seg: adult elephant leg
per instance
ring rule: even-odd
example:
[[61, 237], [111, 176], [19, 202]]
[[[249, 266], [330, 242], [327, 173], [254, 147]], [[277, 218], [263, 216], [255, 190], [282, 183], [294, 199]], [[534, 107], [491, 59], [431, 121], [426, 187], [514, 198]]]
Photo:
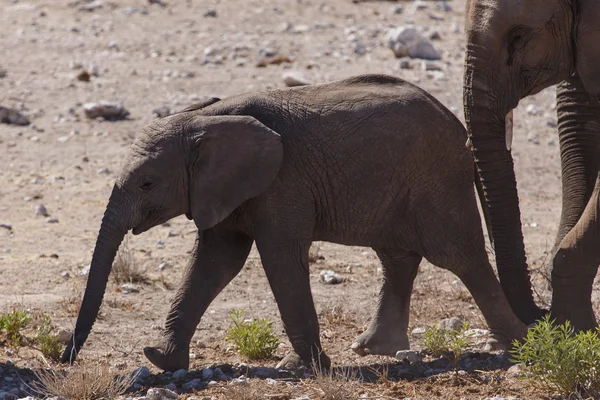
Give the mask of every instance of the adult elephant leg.
[[370, 354], [379, 355], [395, 355], [397, 351], [410, 348], [407, 332], [409, 320], [410, 302], [414, 280], [417, 274], [419, 264], [423, 257], [415, 253], [401, 250], [375, 249], [383, 265], [384, 280], [379, 296], [378, 307], [368, 329], [358, 337], [352, 345], [352, 350], [362, 356]]
[[199, 233], [196, 241], [191, 260], [183, 276], [182, 282], [173, 301], [167, 317], [165, 330], [162, 340], [157, 346], [144, 348], [144, 352], [149, 361], [163, 370], [171, 371], [189, 368], [189, 345], [200, 319], [212, 301], [239, 272], [243, 266], [251, 248], [253, 240], [244, 234], [239, 232], [221, 230], [214, 228]]
[[558, 249], [563, 239], [579, 220], [592, 194], [600, 165], [600, 103], [597, 98], [590, 96], [586, 91], [579, 77], [575, 76], [560, 84], [557, 89], [557, 109], [562, 171], [562, 210], [559, 228], [554, 248]]
[[323, 351], [320, 341], [318, 320], [310, 288], [308, 254], [311, 242], [292, 241], [284, 243], [278, 242], [270, 238], [261, 239], [257, 238], [256, 243], [266, 275], [278, 306], [286, 333], [296, 354], [291, 354], [287, 356], [279, 363], [277, 367], [297, 367], [300, 360], [304, 365], [314, 365], [321, 368], [330, 368], [330, 359]]
[[598, 325], [593, 311], [591, 299], [593, 282], [600, 263], [600, 179], [597, 179], [592, 195], [582, 215], [577, 223], [565, 236], [561, 242], [553, 261], [552, 279], [552, 287], [553, 291], [551, 312], [560, 324], [569, 320], [576, 330], [582, 330], [593, 329]]

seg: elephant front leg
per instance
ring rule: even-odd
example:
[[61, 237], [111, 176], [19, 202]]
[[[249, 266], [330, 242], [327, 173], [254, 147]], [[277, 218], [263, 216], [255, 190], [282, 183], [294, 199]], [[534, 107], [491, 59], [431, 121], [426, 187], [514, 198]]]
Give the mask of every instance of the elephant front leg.
[[353, 351], [362, 356], [370, 354], [375, 355], [385, 355], [394, 356], [398, 350], [410, 349], [407, 333], [409, 320], [410, 302], [414, 280], [422, 257], [415, 253], [398, 250], [376, 250], [382, 263], [384, 275], [384, 281], [380, 292], [378, 306], [376, 314], [371, 321], [369, 328], [357, 338], [351, 347]]
[[323, 352], [319, 336], [319, 327], [310, 287], [309, 276], [308, 254], [310, 242], [301, 242], [281, 244], [274, 244], [272, 239], [260, 240], [256, 239], [257, 247], [260, 254], [264, 269], [278, 306], [286, 333], [296, 354], [287, 356], [279, 363], [278, 367], [297, 367], [298, 361], [305, 365], [314, 365], [321, 368], [329, 368], [330, 364], [329, 357]]
[[581, 217], [577, 223], [562, 240], [554, 259], [551, 282], [553, 290], [551, 312], [552, 316], [556, 318], [559, 324], [569, 320], [577, 331], [582, 330], [593, 329], [598, 325], [593, 311], [591, 299], [593, 282], [597, 272], [600, 261], [600, 179], [599, 177], [592, 195]]
[[180, 369], [189, 369], [189, 345], [200, 319], [212, 301], [239, 272], [243, 266], [252, 246], [252, 239], [240, 232], [226, 231], [215, 229], [199, 232], [192, 255], [168, 314], [166, 323], [165, 332], [159, 346], [144, 348], [144, 352], [149, 361], [159, 368], [168, 371], [174, 371]]

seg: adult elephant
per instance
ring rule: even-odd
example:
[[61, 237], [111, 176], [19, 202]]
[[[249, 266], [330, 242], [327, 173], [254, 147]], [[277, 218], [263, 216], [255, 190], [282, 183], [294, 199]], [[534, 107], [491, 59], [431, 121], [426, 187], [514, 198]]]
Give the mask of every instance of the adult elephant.
[[[467, 44], [464, 83], [464, 105], [470, 145], [473, 151], [478, 172], [484, 187], [485, 199], [501, 283], [512, 307], [523, 322], [531, 323], [543, 313], [534, 303], [524, 247], [513, 161], [510, 150], [512, 138], [512, 111], [522, 98], [558, 83], [557, 104], [562, 174], [562, 211], [552, 274], [553, 299], [551, 312], [559, 321], [570, 320], [578, 330], [597, 326], [591, 306], [592, 283], [598, 267], [598, 256], [594, 252], [600, 251], [597, 221], [598, 197], [595, 187], [600, 161], [600, 104], [597, 96], [600, 92], [600, 2], [596, 0], [470, 0], [467, 6]], [[591, 197], [589, 209], [584, 212]]]

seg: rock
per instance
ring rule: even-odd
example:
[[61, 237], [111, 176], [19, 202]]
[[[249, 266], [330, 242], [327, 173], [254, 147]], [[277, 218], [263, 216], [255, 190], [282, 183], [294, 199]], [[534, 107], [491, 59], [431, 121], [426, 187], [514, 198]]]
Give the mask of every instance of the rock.
[[72, 337], [72, 331], [67, 329], [60, 329], [57, 334], [57, 338], [60, 343], [66, 344], [70, 342]]
[[263, 367], [255, 367], [251, 369], [252, 378], [253, 377], [259, 378], [262, 379], [273, 378], [277, 377], [277, 370], [273, 368]]
[[519, 363], [512, 366], [506, 371], [507, 375], [514, 377], [520, 377], [524, 376], [522, 365], [522, 364]]
[[339, 274], [333, 271], [329, 270], [322, 270], [319, 275], [321, 281], [327, 284], [338, 284], [343, 282], [344, 278]]
[[29, 119], [25, 115], [18, 111], [14, 109], [0, 106], [0, 123], [10, 124], [22, 126], [30, 125]]
[[442, 67], [438, 63], [431, 61], [424, 61], [422, 64], [423, 70], [428, 71], [442, 71]]
[[91, 76], [86, 70], [82, 70], [77, 74], [76, 79], [79, 81], [86, 82], [90, 82], [91, 78]]
[[232, 385], [242, 386], [249, 385], [248, 379], [243, 375], [231, 381], [229, 384]]
[[420, 336], [425, 334], [426, 330], [426, 328], [422, 327], [416, 327], [418, 328], [414, 328], [411, 332], [411, 335], [416, 336]]
[[268, 385], [273, 385], [277, 384], [277, 381], [274, 379], [270, 378], [266, 378], [265, 381]]
[[429, 6], [425, 1], [421, 0], [415, 0], [413, 4], [414, 11], [415, 10], [424, 10], [428, 8]]
[[155, 248], [159, 249], [163, 249], [165, 248], [165, 244], [163, 240], [158, 240], [155, 246]]
[[81, 276], [87, 276], [89, 273], [91, 266], [91, 264], [82, 268], [78, 271], [78, 275]]
[[473, 328], [474, 329], [469, 329], [465, 331], [465, 335], [471, 337], [479, 337], [486, 336], [489, 334], [489, 330], [485, 329], [481, 329]]
[[149, 369], [145, 366], [141, 366], [133, 371], [132, 374], [136, 381], [143, 381], [147, 379], [151, 376], [151, 373]]
[[404, 57], [400, 59], [399, 63], [399, 67], [402, 69], [412, 69], [412, 66], [410, 62], [410, 58], [408, 57]]
[[97, 118], [101, 118], [112, 121], [124, 119], [130, 114], [120, 103], [107, 101], [103, 100], [95, 103], [87, 103], [83, 105], [84, 112], [87, 117], [93, 119]]
[[48, 217], [50, 215], [47, 210], [45, 206], [43, 204], [39, 204], [35, 209], [35, 215], [38, 216]]
[[228, 379], [230, 378], [226, 375], [225, 374], [220, 367], [218, 367], [213, 370], [214, 376], [215, 379], [223, 381]]
[[164, 270], [170, 266], [170, 264], [166, 262], [163, 262], [159, 264], [158, 269], [159, 271], [163, 271]]
[[204, 380], [211, 380], [214, 374], [212, 369], [210, 368], [205, 368], [201, 370], [202, 378]]
[[173, 383], [170, 383], [164, 386], [164, 388], [168, 390], [175, 391], [177, 389], [177, 385]]
[[182, 385], [182, 388], [185, 390], [189, 390], [198, 389], [202, 387], [203, 386], [203, 382], [202, 379], [196, 378]]
[[147, 392], [146, 397], [150, 400], [163, 400], [178, 399], [179, 395], [176, 393], [170, 390], [163, 388], [150, 388]]
[[92, 12], [103, 7], [103, 2], [99, 0], [94, 0], [96, 1], [89, 2], [79, 7], [78, 11], [91, 12]]
[[0, 79], [3, 78], [5, 78], [7, 75], [7, 70], [1, 67], [0, 68]]
[[12, 231], [12, 225], [8, 224], [6, 224], [2, 223], [1, 225], [0, 223], [0, 227], [1, 229], [5, 229], [9, 231]]
[[363, 55], [367, 53], [368, 52], [368, 48], [367, 47], [364, 43], [360, 42], [356, 42], [354, 45], [354, 49], [353, 50], [355, 54], [359, 55]]
[[59, 219], [54, 217], [51, 217], [46, 220], [47, 223], [58, 223], [59, 221]]
[[185, 379], [187, 375], [187, 371], [184, 369], [179, 369], [173, 373], [172, 378], [176, 380], [183, 380]]
[[149, 5], [150, 4], [154, 4], [158, 5], [162, 7], [166, 7], [167, 4], [162, 0], [148, 0]]
[[450, 317], [452, 318], [447, 318], [442, 320], [437, 323], [438, 327], [451, 331], [460, 331], [461, 327], [463, 326], [464, 322], [463, 320], [457, 317]]
[[286, 86], [291, 87], [309, 85], [312, 83], [302, 75], [300, 73], [292, 71], [288, 71], [290, 72], [285, 72], [282, 76], [283, 82], [284, 82]]
[[404, 10], [404, 7], [400, 5], [396, 5], [392, 7], [391, 12], [393, 14], [402, 14]]
[[404, 26], [390, 30], [388, 34], [388, 46], [394, 53], [397, 58], [405, 57], [418, 58], [428, 60], [437, 60], [442, 59], [440, 55], [431, 43], [418, 32], [415, 27], [407, 26]]
[[264, 47], [266, 48], [261, 48], [259, 51], [259, 58], [266, 58], [275, 57], [278, 53], [277, 49], [276, 49], [269, 47]]
[[131, 283], [125, 283], [120, 286], [121, 292], [125, 294], [134, 293], [138, 293], [139, 291], [138, 287], [135, 285]]
[[396, 359], [401, 360], [399, 361], [405, 360], [409, 361], [411, 363], [418, 363], [422, 361], [424, 357], [424, 356], [421, 352], [413, 350], [401, 350], [396, 353]]
[[437, 31], [433, 31], [429, 34], [428, 38], [431, 40], [441, 40], [441, 36], [439, 32]]
[[202, 15], [206, 18], [216, 18], [217, 16], [217, 11], [213, 9], [211, 9], [207, 11]]
[[438, 1], [436, 4], [436, 8], [441, 11], [447, 12], [451, 12], [452, 10], [452, 6], [445, 1]]
[[171, 115], [171, 109], [167, 106], [160, 106], [162, 107], [158, 107], [152, 110], [152, 114], [153, 113], [159, 118], [167, 117], [167, 116]]

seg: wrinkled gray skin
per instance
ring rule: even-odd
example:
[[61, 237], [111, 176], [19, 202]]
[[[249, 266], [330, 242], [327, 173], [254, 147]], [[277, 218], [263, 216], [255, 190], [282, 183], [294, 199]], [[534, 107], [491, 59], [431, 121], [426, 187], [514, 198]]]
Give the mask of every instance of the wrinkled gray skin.
[[591, 301], [592, 284], [600, 261], [600, 240], [597, 214], [599, 189], [596, 183], [600, 161], [600, 103], [597, 96], [600, 92], [600, 0], [470, 0], [467, 9], [467, 43], [464, 93], [465, 115], [476, 164], [485, 192], [485, 207], [488, 211], [500, 280], [512, 308], [523, 322], [530, 324], [542, 315], [542, 311], [534, 304], [525, 254], [513, 162], [505, 133], [505, 116], [516, 107], [520, 99], [557, 83], [557, 105], [562, 173], [562, 211], [558, 235], [556, 239], [552, 273], [553, 296], [551, 314], [560, 322], [570, 320], [577, 330], [596, 327]]
[[159, 345], [143, 350], [150, 361], [164, 371], [189, 367], [189, 344], [201, 317], [213, 299], [239, 273], [255, 241], [288, 336], [297, 355], [289, 355], [280, 364], [285, 366], [317, 360], [325, 368], [331, 364], [321, 347], [318, 322], [310, 290], [308, 253], [312, 240], [373, 247], [383, 263], [384, 277], [377, 311], [369, 327], [351, 347], [359, 354], [394, 354], [397, 350], [410, 348], [407, 334], [410, 294], [421, 258], [454, 272], [468, 287], [498, 341], [505, 344], [523, 335], [527, 329], [512, 312], [487, 259], [473, 185], [474, 170], [471, 154], [465, 147], [466, 131], [454, 115], [424, 91], [399, 79], [377, 75], [366, 75], [329, 84], [243, 95], [193, 108], [149, 124], [135, 140], [109, 201], [96, 244], [85, 294], [75, 329], [75, 346], [67, 348], [62, 358], [67, 361], [82, 346], [97, 315], [116, 250], [129, 228], [136, 235], [185, 212], [200, 229], [190, 262], [167, 318], [165, 334]]

